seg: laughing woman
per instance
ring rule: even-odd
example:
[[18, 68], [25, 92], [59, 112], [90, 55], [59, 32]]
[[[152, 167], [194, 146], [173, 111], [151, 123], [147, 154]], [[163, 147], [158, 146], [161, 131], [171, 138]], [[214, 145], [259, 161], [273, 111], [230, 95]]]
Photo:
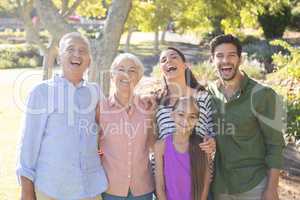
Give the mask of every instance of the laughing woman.
[[191, 96], [195, 97], [199, 108], [199, 117], [195, 127], [196, 134], [204, 138], [204, 142], [200, 146], [202, 150], [209, 154], [213, 153], [215, 150], [215, 141], [213, 137], [215, 135], [213, 129], [213, 121], [212, 117], [213, 107], [211, 97], [204, 87], [199, 84], [192, 72], [186, 65], [186, 60], [184, 54], [174, 47], [170, 47], [161, 52], [159, 64], [163, 79], [163, 89], [156, 93], [157, 104], [158, 104], [156, 115], [156, 122], [158, 130], [158, 138], [163, 140], [167, 136], [175, 132], [175, 123], [171, 116], [173, 106], [179, 97], [184, 96]]
[[140, 98], [133, 92], [143, 74], [143, 65], [137, 57], [131, 54], [125, 53], [116, 57], [111, 67], [111, 79], [114, 90], [109, 98], [103, 100], [99, 103], [98, 116], [101, 131], [100, 136], [100, 145], [103, 152], [102, 160], [104, 169], [106, 170], [109, 186], [107, 191], [103, 195], [103, 200], [152, 200], [152, 194], [154, 190], [154, 184], [153, 177], [149, 160], [149, 149], [154, 143], [152, 131], [152, 121], [153, 117], [151, 113], [147, 112], [143, 109], [143, 105]]

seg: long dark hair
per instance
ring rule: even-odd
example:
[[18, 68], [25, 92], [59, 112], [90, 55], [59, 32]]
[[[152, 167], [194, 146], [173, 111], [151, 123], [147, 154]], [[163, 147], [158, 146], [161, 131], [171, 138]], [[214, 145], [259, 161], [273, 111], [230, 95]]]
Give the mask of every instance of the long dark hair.
[[203, 138], [201, 136], [197, 135], [195, 129], [194, 129], [192, 134], [190, 135], [189, 142], [189, 150], [191, 169], [191, 179], [192, 199], [195, 200], [199, 200], [200, 198], [204, 188], [204, 184], [206, 173], [208, 166], [208, 162], [206, 153], [200, 149], [199, 145], [202, 141], [203, 143]]
[[[170, 93], [166, 78], [164, 76], [163, 78], [163, 86], [160, 90], [155, 92], [157, 96], [157, 101], [159, 105], [169, 105], [170, 101]], [[191, 88], [195, 89], [198, 91], [203, 91], [205, 90], [204, 86], [200, 85], [200, 84], [195, 77], [191, 70], [192, 69], [186, 68], [185, 71], [185, 84]], [[183, 53], [178, 49], [174, 47], [169, 47], [165, 50], [172, 50], [176, 52], [179, 55], [183, 62], [186, 62], [186, 59]]]

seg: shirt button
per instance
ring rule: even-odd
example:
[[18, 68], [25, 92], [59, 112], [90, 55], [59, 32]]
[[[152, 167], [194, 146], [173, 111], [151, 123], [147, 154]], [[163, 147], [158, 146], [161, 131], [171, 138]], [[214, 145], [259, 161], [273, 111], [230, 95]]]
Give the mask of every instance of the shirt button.
[[131, 178], [131, 175], [128, 175], [128, 178]]

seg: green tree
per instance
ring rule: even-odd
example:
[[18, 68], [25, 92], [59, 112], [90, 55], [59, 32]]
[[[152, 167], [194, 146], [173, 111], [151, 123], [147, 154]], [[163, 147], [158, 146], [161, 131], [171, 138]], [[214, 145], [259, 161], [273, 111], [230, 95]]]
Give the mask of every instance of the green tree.
[[130, 12], [127, 20], [125, 26], [125, 32], [127, 32], [127, 36], [125, 46], [125, 52], [129, 52], [130, 50], [130, 45], [132, 33], [137, 30], [139, 30], [139, 24], [141, 24], [142, 23], [144, 19], [143, 15], [144, 15], [146, 11], [145, 7], [148, 5], [144, 2], [140, 2], [140, 0], [133, 0], [132, 3], [132, 8]]
[[16, 7], [14, 2], [9, 0], [1, 0], [0, 3], [0, 17], [4, 17], [13, 16]]
[[[189, 31], [210, 32], [213, 36], [222, 33], [230, 33], [241, 34], [240, 28], [247, 27], [263, 27], [263, 24], [259, 22], [259, 16], [269, 16], [277, 15], [284, 12], [284, 8], [291, 8], [298, 0], [280, 0], [276, 1], [270, 0], [259, 0], [255, 1], [251, 0], [242, 0], [238, 1], [234, 0], [213, 0], [209, 1], [201, 0], [189, 0], [182, 4], [179, 14], [173, 17], [177, 22], [177, 26], [182, 32]], [[269, 20], [266, 24], [270, 24], [273, 22]], [[263, 29], [265, 36], [267, 31], [268, 30]], [[275, 20], [277, 24], [279, 20]], [[283, 26], [283, 31], [286, 26]], [[274, 25], [270, 26], [274, 28]]]
[[[92, 42], [94, 64], [90, 67], [89, 80], [100, 82], [106, 95], [109, 91], [109, 80], [107, 80], [107, 75], [102, 72], [107, 72], [117, 52], [121, 35], [129, 12], [131, 8], [131, 0], [120, 0], [105, 1], [105, 3], [110, 3], [109, 12], [105, 13], [106, 11], [102, 6], [103, 1], [87, 0], [63, 0], [59, 1], [45, 0], [17, 0], [17, 11], [20, 18], [24, 23], [26, 33], [29, 37], [31, 42], [37, 44], [41, 50], [44, 56], [43, 66], [44, 70], [43, 79], [47, 79], [51, 77], [53, 64], [57, 55], [57, 48], [59, 39], [66, 33], [76, 30], [72, 24], [68, 22], [67, 17], [71, 15], [78, 10], [79, 13], [93, 17], [101, 16], [104, 12], [107, 16], [105, 22], [103, 30], [97, 30], [101, 33], [99, 37]], [[30, 14], [34, 7], [37, 11], [38, 16], [41, 22], [42, 27], [47, 30], [50, 36], [49, 42], [46, 46], [40, 38], [40, 30], [32, 22]], [[83, 7], [91, 9], [92, 10], [84, 10]]]

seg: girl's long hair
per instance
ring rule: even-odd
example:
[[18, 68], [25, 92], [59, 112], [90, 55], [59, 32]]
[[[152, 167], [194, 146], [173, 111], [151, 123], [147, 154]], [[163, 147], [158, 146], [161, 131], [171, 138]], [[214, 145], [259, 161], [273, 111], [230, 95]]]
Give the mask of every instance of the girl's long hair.
[[205, 152], [200, 149], [199, 145], [202, 141], [203, 143], [203, 138], [195, 133], [195, 129], [194, 127], [193, 132], [190, 136], [189, 141], [189, 152], [190, 156], [191, 172], [191, 183], [192, 199], [195, 200], [200, 200], [202, 192], [203, 192], [205, 177], [207, 172], [208, 164], [207, 156]]
[[[163, 78], [163, 84], [162, 82], [163, 88], [158, 91], [155, 92], [157, 97], [157, 101], [159, 105], [165, 105], [163, 106], [169, 105], [170, 101], [170, 94], [166, 78], [164, 76]], [[204, 86], [200, 85], [200, 84], [195, 77], [191, 70], [192, 69], [186, 68], [185, 71], [185, 84], [191, 88], [195, 89], [198, 91], [203, 91], [205, 90]], [[172, 50], [178, 53], [184, 63], [186, 60], [184, 55], [181, 51], [176, 48], [172, 47], [168, 47], [167, 50]]]

